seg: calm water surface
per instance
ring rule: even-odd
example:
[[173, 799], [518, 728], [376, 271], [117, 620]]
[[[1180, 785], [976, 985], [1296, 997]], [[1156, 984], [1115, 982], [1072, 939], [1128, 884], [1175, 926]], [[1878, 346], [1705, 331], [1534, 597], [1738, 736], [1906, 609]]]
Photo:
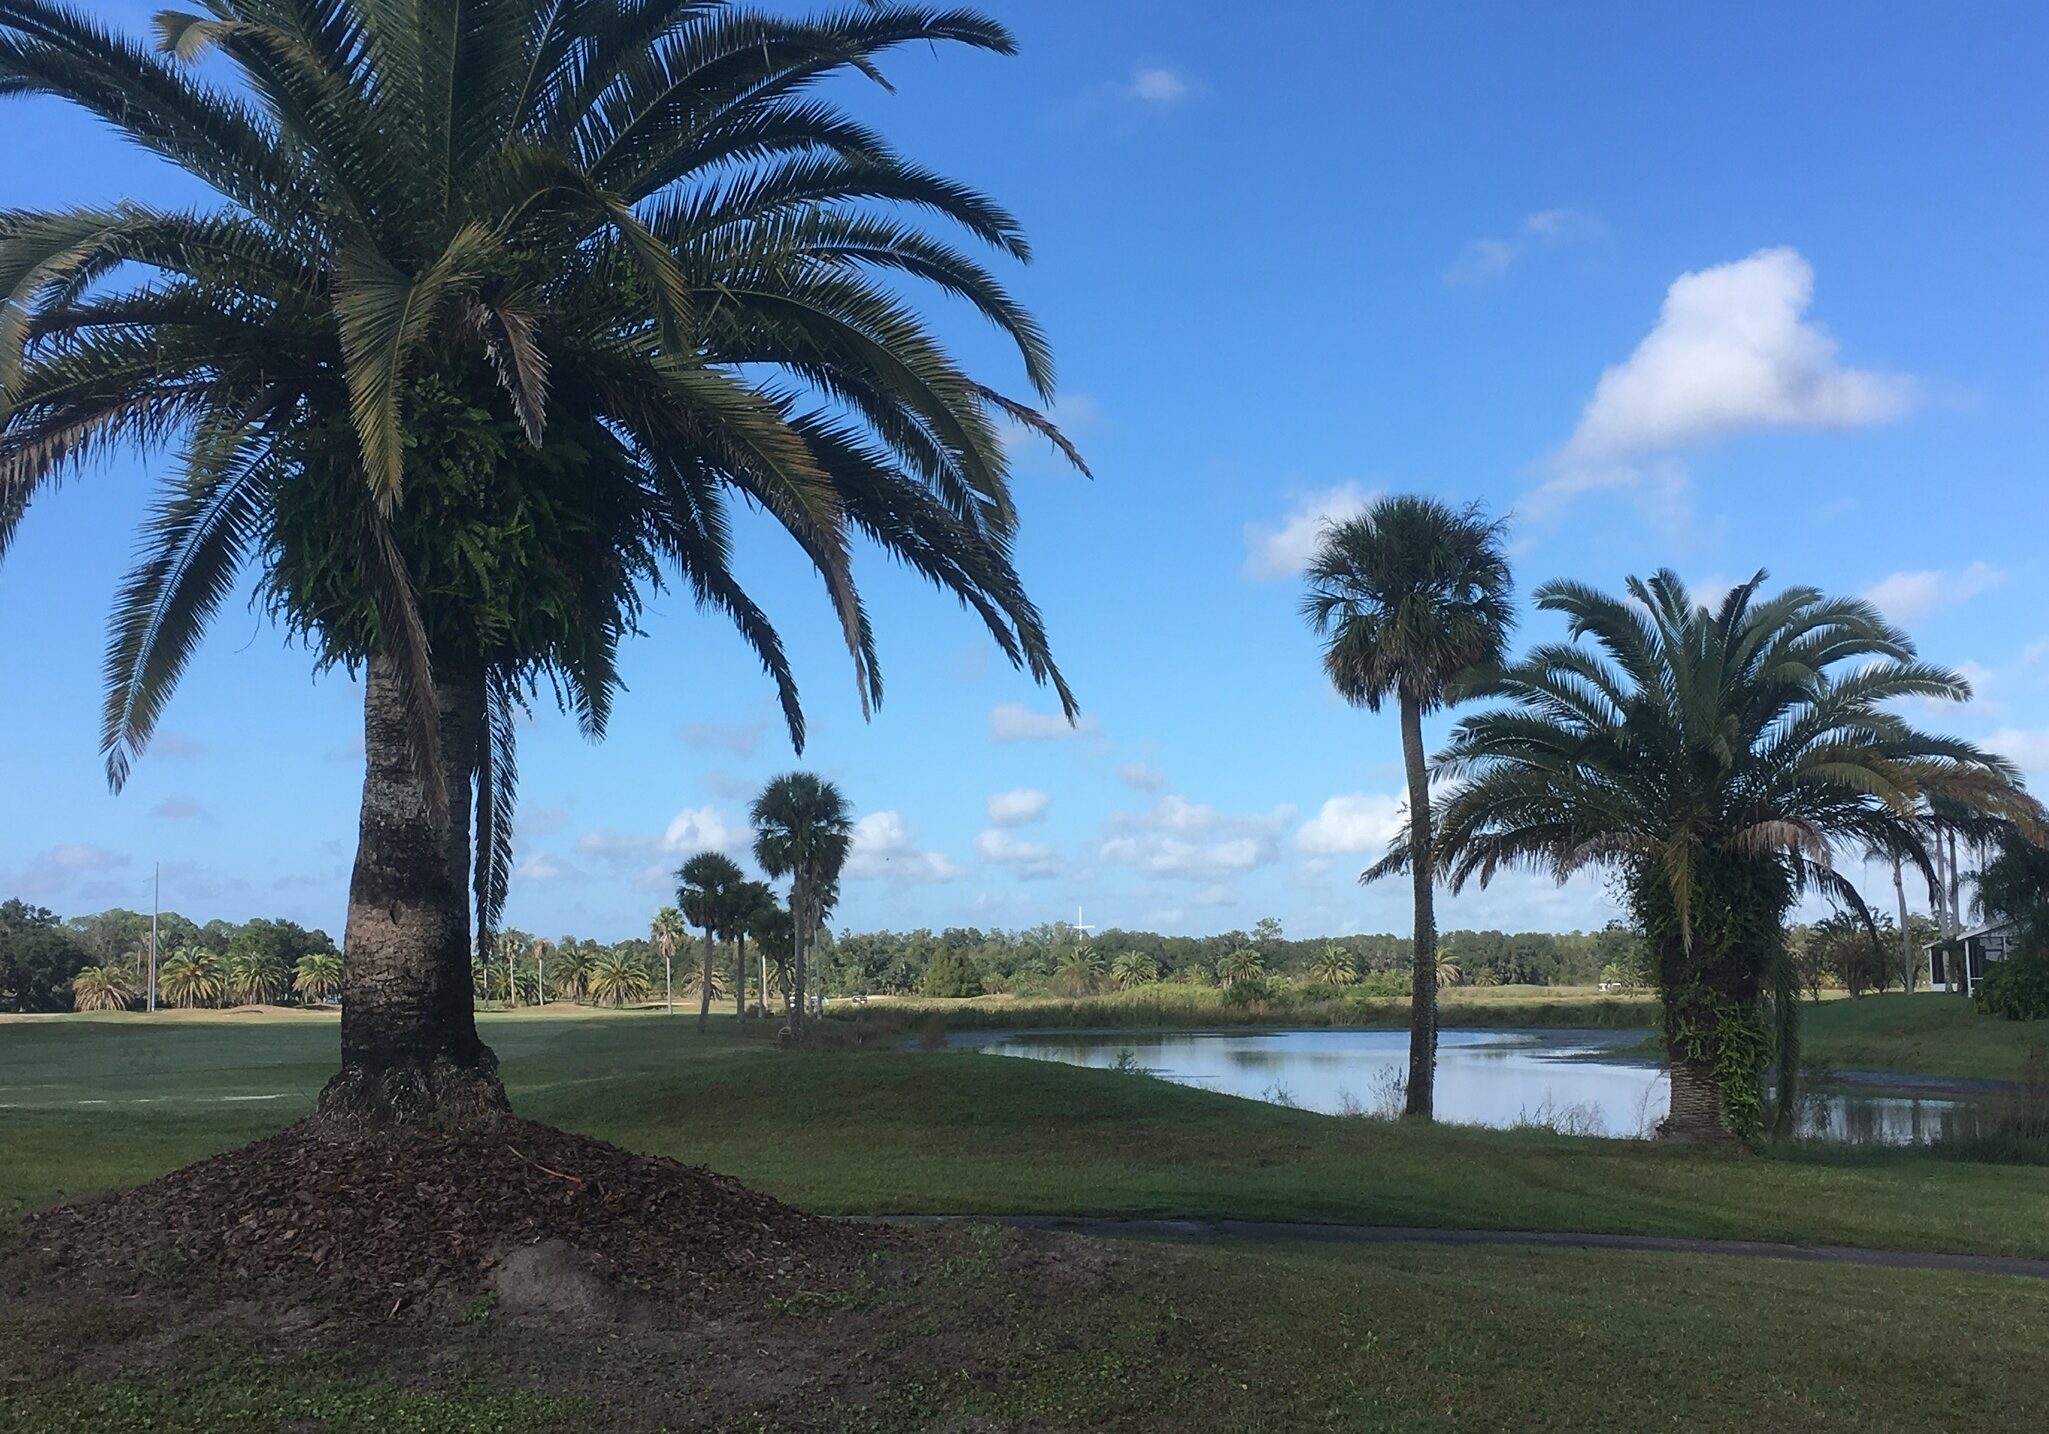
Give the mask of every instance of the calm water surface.
[[[1236, 1031], [966, 1033], [955, 1042], [990, 1053], [1098, 1067], [1132, 1066], [1177, 1083], [1324, 1112], [1398, 1113], [1407, 1056], [1407, 1032], [1399, 1030]], [[1435, 1104], [1441, 1120], [1501, 1128], [1540, 1122], [1577, 1134], [1634, 1137], [1648, 1135], [1667, 1107], [1667, 1077], [1660, 1067], [1635, 1055], [1644, 1038], [1640, 1031], [1441, 1031]], [[1813, 1095], [1805, 1103], [1801, 1133], [1818, 1139], [1901, 1145], [1976, 1125], [1978, 1108], [1967, 1098], [1858, 1090]]]

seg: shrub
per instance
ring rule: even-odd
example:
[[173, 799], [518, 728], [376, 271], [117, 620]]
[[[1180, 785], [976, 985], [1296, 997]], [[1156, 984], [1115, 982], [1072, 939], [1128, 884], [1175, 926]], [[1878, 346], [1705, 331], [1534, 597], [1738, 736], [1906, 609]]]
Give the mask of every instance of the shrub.
[[1989, 965], [1976, 987], [1974, 997], [1979, 1011], [2013, 1020], [2028, 1021], [2049, 1018], [2049, 952], [2038, 948]]
[[984, 994], [984, 985], [976, 966], [965, 953], [951, 948], [941, 948], [928, 964], [921, 987], [922, 995], [933, 998], [971, 998]]
[[1268, 1004], [1284, 999], [1285, 987], [1268, 974], [1238, 976], [1223, 992], [1222, 1001], [1225, 1006], [1240, 1007]]

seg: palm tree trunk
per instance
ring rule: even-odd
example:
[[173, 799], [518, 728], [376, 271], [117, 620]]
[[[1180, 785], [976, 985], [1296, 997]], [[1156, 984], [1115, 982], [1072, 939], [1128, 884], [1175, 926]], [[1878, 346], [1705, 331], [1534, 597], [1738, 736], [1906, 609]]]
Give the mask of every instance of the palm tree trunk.
[[1421, 703], [1406, 693], [1400, 697], [1400, 724], [1407, 774], [1410, 817], [1410, 847], [1414, 904], [1412, 991], [1409, 1062], [1404, 1115], [1427, 1121], [1434, 1118], [1434, 1074], [1437, 1038], [1437, 977], [1431, 823], [1427, 768], [1421, 728]]
[[735, 977], [736, 1021], [744, 1019], [746, 1014], [747, 969], [745, 947], [745, 931], [743, 927], [735, 936], [736, 954]]
[[366, 774], [345, 938], [341, 1070], [323, 1089], [317, 1106], [320, 1117], [455, 1126], [494, 1118], [508, 1108], [493, 1052], [477, 1036], [470, 978], [470, 932], [466, 897], [470, 875], [471, 804], [483, 694], [481, 675], [437, 673], [440, 739], [450, 806], [444, 821], [434, 817], [407, 738], [403, 699], [393, 663], [379, 656], [368, 663], [365, 687]]
[[1912, 995], [1915, 987], [1916, 963], [1909, 926], [1909, 912], [1905, 890], [1901, 860], [1897, 856], [1892, 859], [1892, 871], [1897, 903], [1901, 953], [1901, 970], [1904, 993]]
[[1670, 1061], [1670, 1107], [1667, 1119], [1658, 1126], [1659, 1139], [1708, 1144], [1726, 1144], [1733, 1140], [1723, 1119], [1721, 1093], [1711, 1065], [1674, 1053]]
[[790, 988], [786, 995], [787, 1023], [793, 1040], [801, 1035], [804, 1016], [803, 995], [805, 990], [807, 926], [809, 913], [808, 884], [800, 870], [793, 882], [792, 902], [793, 934], [792, 966]]
[[701, 975], [700, 1008], [698, 1019], [698, 1030], [703, 1031], [707, 1027], [712, 995], [715, 941], [713, 928], [708, 924], [705, 928], [704, 954]]

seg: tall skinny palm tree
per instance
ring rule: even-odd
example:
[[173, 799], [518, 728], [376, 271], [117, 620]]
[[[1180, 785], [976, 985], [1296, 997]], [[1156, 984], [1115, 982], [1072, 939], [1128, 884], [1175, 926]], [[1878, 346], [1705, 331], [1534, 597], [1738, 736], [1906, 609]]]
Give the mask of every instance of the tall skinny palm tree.
[[684, 916], [704, 932], [702, 971], [697, 983], [700, 998], [699, 1031], [706, 1029], [714, 989], [713, 974], [717, 938], [729, 924], [729, 912], [734, 890], [744, 882], [744, 874], [735, 862], [720, 852], [705, 850], [688, 859], [677, 872], [679, 906]]
[[839, 877], [851, 849], [853, 818], [836, 784], [801, 770], [773, 778], [756, 798], [749, 813], [757, 834], [754, 846], [755, 861], [771, 879], [790, 878], [793, 931], [792, 976], [787, 997], [791, 1037], [801, 1038], [807, 994], [807, 957], [819, 927], [836, 896]]
[[[747, 943], [750, 932], [763, 910], [776, 904], [774, 893], [766, 882], [744, 881], [732, 888], [727, 912], [726, 937], [734, 952], [734, 990], [737, 1018], [743, 1019], [748, 1015], [747, 994], [748, 988]], [[761, 999], [765, 1004], [767, 997], [764, 979]]]
[[1500, 662], [1514, 621], [1512, 585], [1501, 520], [1489, 520], [1477, 506], [1458, 509], [1424, 496], [1395, 496], [1379, 500], [1362, 514], [1326, 527], [1308, 572], [1308, 590], [1301, 607], [1312, 628], [1325, 642], [1323, 668], [1343, 699], [1377, 713], [1389, 698], [1396, 699], [1407, 779], [1409, 848], [1413, 874], [1413, 962], [1406, 1116], [1433, 1119], [1437, 1021], [1437, 990], [1431, 812], [1422, 719], [1445, 704], [1462, 675]]
[[673, 957], [677, 946], [687, 933], [682, 914], [673, 906], [663, 906], [651, 921], [650, 938], [663, 962], [665, 1010], [673, 1015], [674, 1007]]
[[[1563, 879], [1591, 867], [1615, 872], [1654, 948], [1672, 1087], [1666, 1137], [1711, 1141], [1758, 1135], [1764, 1125], [1763, 1080], [1775, 1039], [1764, 1018], [1765, 990], [1784, 954], [1786, 913], [1802, 890], [1822, 890], [1874, 926], [1859, 894], [1835, 869], [1835, 851], [1897, 850], [1931, 870], [1916, 814], [1924, 800], [2039, 827], [2041, 812], [2008, 762], [1967, 742], [1918, 730], [1894, 710], [1903, 699], [1967, 700], [1970, 688], [1958, 673], [1919, 661], [1911, 641], [1863, 601], [1833, 599], [1805, 586], [1761, 598], [1762, 571], [1710, 608], [1695, 602], [1677, 575], [1664, 571], [1647, 581], [1630, 579], [1626, 599], [1564, 581], [1539, 588], [1536, 606], [1566, 618], [1571, 640], [1542, 645], [1475, 688], [1502, 704], [1461, 721], [1437, 763], [1451, 786], [1438, 805], [1437, 867], [1455, 889], [1509, 867], [1530, 867]], [[1406, 867], [1413, 853], [1397, 849], [1368, 873], [1369, 878]], [[1789, 1085], [1797, 1051], [1780, 1051], [1782, 1085]]]
[[818, 575], [850, 654], [864, 714], [881, 699], [875, 635], [854, 577], [854, 547], [864, 537], [970, 608], [1008, 658], [1074, 705], [1010, 556], [1018, 527], [1002, 433], [1019, 424], [1079, 458], [1038, 411], [972, 376], [916, 307], [933, 292], [966, 300], [1014, 344], [1033, 395], [1050, 398], [1054, 375], [1043, 333], [952, 232], [1018, 261], [1030, 253], [1015, 220], [983, 195], [913, 164], [829, 98], [833, 76], [878, 78], [891, 52], [943, 42], [1008, 55], [1011, 35], [979, 14], [878, 1], [810, 19], [702, 0], [570, 4], [536, 0], [219, 0], [157, 17], [156, 53], [55, 0], [0, 0], [0, 94], [57, 96], [185, 172], [215, 197], [196, 211], [121, 204], [0, 213], [0, 552], [36, 494], [122, 443], [181, 449], [113, 617], [102, 740], [110, 783], [122, 785], [216, 610], [246, 571], [286, 630], [364, 681], [366, 772], [347, 934], [341, 1070], [320, 1098], [323, 1117], [461, 1124], [505, 1108], [494, 1057], [478, 1036], [467, 975], [473, 951], [490, 952], [508, 878], [518, 709], [543, 686], [562, 695], [590, 736], [603, 734], [617, 686], [616, 652], [650, 593], [671, 582], [735, 625], [774, 683], [795, 744], [804, 721], [779, 631], [733, 575], [736, 509], [786, 532]]

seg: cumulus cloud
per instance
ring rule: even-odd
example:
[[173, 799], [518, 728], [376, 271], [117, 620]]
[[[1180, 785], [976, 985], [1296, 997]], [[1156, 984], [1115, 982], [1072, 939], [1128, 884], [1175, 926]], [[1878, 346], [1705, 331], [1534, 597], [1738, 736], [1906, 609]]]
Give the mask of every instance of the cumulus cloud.
[[1570, 463], [1622, 460], [1749, 431], [1795, 427], [1846, 428], [1886, 422], [1903, 415], [1914, 402], [1914, 383], [1906, 376], [1842, 367], [1833, 338], [1805, 317], [1813, 299], [1813, 268], [1795, 249], [1784, 247], [1761, 250], [1747, 258], [1682, 275], [1670, 286], [1654, 328], [1626, 361], [1604, 372], [1561, 456]]
[[674, 871], [682, 859], [703, 850], [715, 850], [737, 859], [746, 856], [754, 837], [751, 828], [728, 817], [716, 807], [709, 805], [679, 810], [659, 836], [598, 830], [585, 832], [575, 843], [576, 852], [631, 878], [637, 889], [662, 890], [672, 883]]
[[1050, 806], [1050, 795], [1043, 791], [1031, 788], [1018, 788], [1010, 791], [991, 795], [986, 799], [985, 808], [988, 821], [996, 827], [1014, 827], [1029, 824], [1044, 817]]
[[1123, 763], [1117, 770], [1117, 776], [1120, 781], [1138, 791], [1153, 792], [1163, 789], [1165, 783], [1164, 774], [1151, 764], [1141, 761]]
[[1294, 843], [1301, 851], [1324, 854], [1381, 853], [1406, 827], [1406, 802], [1398, 797], [1381, 794], [1345, 794], [1325, 800], [1316, 814], [1297, 830]]
[[1345, 483], [1334, 488], [1300, 494], [1286, 515], [1277, 522], [1251, 522], [1243, 527], [1247, 554], [1244, 566], [1245, 575], [1258, 580], [1292, 579], [1304, 571], [1313, 557], [1322, 532], [1327, 525], [1358, 515], [1372, 502], [1376, 494], [1355, 483]]
[[1042, 713], [1013, 702], [1000, 704], [991, 710], [989, 717], [990, 734], [997, 742], [1044, 741], [1068, 740], [1098, 730], [1094, 717], [1084, 715], [1073, 723], [1058, 713]]
[[954, 880], [962, 869], [946, 854], [919, 850], [901, 814], [892, 810], [868, 814], [857, 821], [845, 870], [848, 877], [857, 880], [884, 880], [897, 884], [925, 884]]
[[556, 857], [545, 853], [537, 853], [528, 857], [515, 868], [515, 878], [540, 882], [561, 880], [576, 875], [575, 870]]
[[1477, 286], [1503, 277], [1532, 248], [1598, 241], [1606, 236], [1606, 226], [1594, 215], [1570, 209], [1556, 208], [1535, 212], [1525, 217], [1512, 237], [1491, 237], [1472, 240], [1441, 276], [1448, 286]]
[[1136, 67], [1125, 91], [1128, 97], [1145, 104], [1169, 108], [1185, 100], [1192, 93], [1192, 83], [1184, 73], [1170, 67], [1143, 64]]
[[1960, 604], [2002, 585], [2008, 577], [2004, 571], [1984, 561], [1976, 561], [1959, 570], [1936, 569], [1895, 572], [1865, 591], [1864, 596], [1895, 623], [1910, 624], [1940, 608]]
[[1099, 846], [1099, 857], [1106, 863], [1131, 867], [1147, 875], [1220, 882], [1273, 862], [1279, 855], [1279, 834], [1294, 820], [1295, 808], [1285, 805], [1263, 815], [1231, 815], [1173, 793], [1159, 798], [1145, 813], [1115, 813], [1107, 823], [1112, 834]]
[[976, 853], [984, 861], [1009, 868], [1013, 876], [1020, 880], [1038, 880], [1051, 878], [1060, 874], [1062, 868], [1057, 854], [1051, 846], [1018, 838], [1009, 831], [989, 828], [978, 835], [975, 842]]

